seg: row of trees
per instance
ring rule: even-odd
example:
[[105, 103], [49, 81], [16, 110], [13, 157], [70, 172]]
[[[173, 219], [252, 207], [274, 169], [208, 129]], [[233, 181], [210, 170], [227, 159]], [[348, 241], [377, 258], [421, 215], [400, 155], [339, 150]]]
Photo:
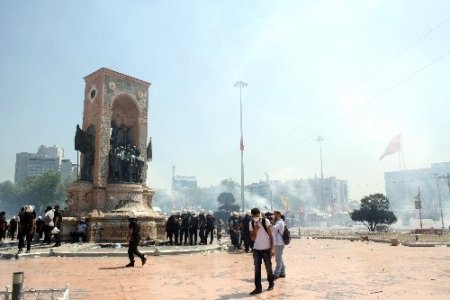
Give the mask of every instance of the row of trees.
[[70, 183], [70, 181], [62, 182], [60, 172], [45, 172], [42, 176], [28, 177], [26, 179], [21, 185], [15, 185], [10, 181], [0, 182], [0, 210], [5, 211], [11, 215], [17, 213], [23, 205], [31, 204], [35, 206], [38, 212], [41, 212], [46, 206], [58, 204], [62, 206], [66, 199], [65, 187]]

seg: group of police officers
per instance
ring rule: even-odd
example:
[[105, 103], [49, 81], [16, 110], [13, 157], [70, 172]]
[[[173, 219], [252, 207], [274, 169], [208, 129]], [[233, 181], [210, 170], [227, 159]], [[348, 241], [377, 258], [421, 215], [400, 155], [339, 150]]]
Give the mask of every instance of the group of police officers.
[[[172, 211], [166, 222], [166, 231], [168, 240], [170, 245], [204, 245], [208, 244], [207, 238], [210, 237], [209, 244], [213, 242], [215, 228], [217, 233], [217, 239], [220, 240], [223, 226], [222, 220], [216, 220], [212, 211], [206, 212], [202, 209], [198, 212], [194, 210], [183, 209], [180, 213]], [[226, 230], [230, 237], [231, 243], [236, 251], [243, 249], [248, 253], [252, 247], [252, 242], [250, 236], [249, 225], [251, 221], [251, 216], [250, 211], [245, 213], [231, 212], [226, 225]]]
[[[168, 240], [170, 245], [206, 245], [208, 242], [208, 237], [210, 237], [209, 244], [212, 244], [214, 237], [214, 232], [216, 224], [216, 219], [212, 211], [206, 212], [202, 209], [197, 213], [195, 210], [189, 210], [183, 209], [182, 212], [171, 212], [171, 213], [166, 222], [166, 231]], [[220, 239], [220, 227], [218, 233], [218, 239]]]

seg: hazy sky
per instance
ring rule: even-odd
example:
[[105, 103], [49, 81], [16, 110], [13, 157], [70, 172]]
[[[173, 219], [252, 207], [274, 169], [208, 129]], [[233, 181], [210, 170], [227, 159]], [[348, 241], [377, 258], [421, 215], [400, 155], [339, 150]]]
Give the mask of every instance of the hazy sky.
[[0, 181], [13, 180], [16, 152], [36, 152], [39, 145], [59, 145], [65, 149], [65, 157], [77, 161], [73, 143], [76, 124], [82, 123], [84, 77], [103, 66], [152, 83], [150, 88], [149, 133], [153, 141], [153, 161], [150, 166], [148, 185], [155, 188], [169, 187], [171, 183], [171, 165], [175, 162], [178, 175], [197, 176], [200, 187], [214, 185], [226, 177], [240, 181], [239, 124], [239, 90], [232, 86], [237, 80], [244, 80], [250, 84], [243, 91], [243, 106], [246, 183], [259, 181], [267, 171], [271, 179], [293, 179], [320, 176], [319, 146], [315, 138], [323, 135], [323, 161], [324, 175], [348, 180], [350, 197], [355, 200], [368, 193], [384, 192], [384, 172], [398, 169], [397, 154], [378, 160], [390, 139], [399, 133], [403, 134], [406, 167], [410, 169], [450, 160], [450, 123], [448, 119], [450, 90], [450, 1], [202, 1], [191, 1], [2, 1], [0, 5]]

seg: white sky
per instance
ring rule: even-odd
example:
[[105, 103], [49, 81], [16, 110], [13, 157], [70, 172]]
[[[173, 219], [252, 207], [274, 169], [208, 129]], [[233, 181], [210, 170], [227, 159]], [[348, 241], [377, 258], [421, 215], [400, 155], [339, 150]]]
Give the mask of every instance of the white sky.
[[65, 149], [65, 157], [77, 161], [73, 143], [76, 124], [82, 122], [84, 77], [103, 66], [152, 83], [150, 90], [149, 134], [152, 138], [154, 159], [150, 166], [148, 185], [155, 188], [170, 187], [172, 162], [177, 165], [177, 174], [197, 176], [200, 186], [215, 185], [226, 177], [240, 181], [239, 124], [239, 90], [233, 87], [234, 81], [243, 80], [250, 84], [243, 91], [243, 105], [246, 183], [262, 180], [266, 171], [272, 179], [305, 178], [320, 174], [319, 147], [315, 139], [319, 135], [324, 136], [323, 149], [324, 175], [349, 180], [350, 199], [359, 199], [366, 194], [384, 191], [383, 172], [399, 169], [397, 154], [378, 160], [391, 138], [400, 132], [403, 137], [407, 168], [428, 167], [432, 162], [450, 161], [450, 124], [448, 120], [450, 85], [450, 1], [184, 1], [2, 1], [0, 5], [0, 181], [13, 180], [16, 152], [36, 152], [39, 145], [59, 145]]

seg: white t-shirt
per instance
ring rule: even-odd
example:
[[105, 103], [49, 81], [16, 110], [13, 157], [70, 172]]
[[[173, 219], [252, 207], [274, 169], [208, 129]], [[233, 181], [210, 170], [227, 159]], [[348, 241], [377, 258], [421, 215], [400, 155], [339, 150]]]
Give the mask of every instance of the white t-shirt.
[[[271, 226], [269, 221], [268, 220], [264, 218], [263, 220], [262, 217], [258, 223], [260, 227], [257, 233], [256, 239], [255, 239], [253, 248], [257, 250], [265, 250], [270, 249], [270, 241], [269, 236], [264, 227], [262, 223], [262, 219], [263, 221], [264, 219], [267, 230], [269, 230], [270, 225]], [[252, 221], [250, 221], [249, 228], [250, 231], [253, 231]], [[255, 226], [257, 223], [255, 222], [254, 222]]]
[[284, 220], [280, 219], [275, 224], [272, 229], [272, 233], [274, 238], [274, 245], [284, 245], [283, 239], [282, 236], [283, 235], [285, 226], [283, 221]]
[[54, 226], [53, 217], [54, 219], [54, 210], [52, 209], [45, 213], [44, 218], [45, 225], [52, 226]]

